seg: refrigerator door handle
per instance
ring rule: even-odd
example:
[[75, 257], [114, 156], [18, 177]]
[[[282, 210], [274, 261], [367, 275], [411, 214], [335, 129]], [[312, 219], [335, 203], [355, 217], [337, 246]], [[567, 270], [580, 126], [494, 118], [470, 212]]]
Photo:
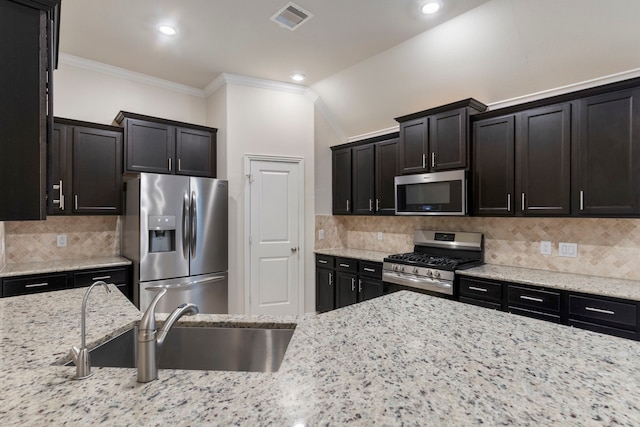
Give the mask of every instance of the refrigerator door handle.
[[184, 193], [183, 202], [182, 228], [182, 237], [183, 255], [185, 259], [188, 259], [189, 247], [189, 222], [190, 214], [189, 201], [189, 197], [188, 193]]
[[224, 280], [226, 276], [216, 276], [205, 279], [197, 280], [182, 284], [162, 285], [156, 285], [145, 287], [145, 290], [159, 290], [163, 289], [172, 290], [184, 290], [192, 288], [199, 285], [203, 283], [215, 282], [217, 281]]
[[197, 208], [196, 193], [192, 191], [191, 200], [191, 258], [195, 259], [197, 255], [196, 249], [197, 245]]

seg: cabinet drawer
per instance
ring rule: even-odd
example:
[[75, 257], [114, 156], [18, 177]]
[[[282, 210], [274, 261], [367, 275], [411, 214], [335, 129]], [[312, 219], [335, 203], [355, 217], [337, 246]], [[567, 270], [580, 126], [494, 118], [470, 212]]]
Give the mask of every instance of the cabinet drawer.
[[335, 268], [334, 267], [335, 258], [332, 256], [317, 254], [316, 257], [316, 267], [326, 268], [331, 269]]
[[500, 303], [487, 301], [473, 298], [469, 298], [462, 296], [459, 299], [460, 302], [464, 303], [492, 309], [499, 310], [499, 312], [502, 308]]
[[54, 275], [48, 275], [25, 277], [10, 279], [4, 279], [2, 283], [3, 290], [2, 295], [5, 297], [60, 290], [67, 288], [67, 274], [56, 274]]
[[511, 313], [542, 320], [557, 323], [561, 323], [561, 319], [559, 314], [555, 314], [529, 309], [519, 307], [509, 306], [508, 311]]
[[373, 278], [381, 280], [382, 278], [382, 263], [373, 262], [367, 261], [358, 261], [359, 268], [358, 269], [359, 275]]
[[336, 262], [335, 268], [340, 271], [348, 272], [353, 273], [357, 273], [358, 269], [358, 261], [354, 259], [337, 257], [335, 262]]
[[500, 302], [502, 298], [502, 285], [503, 284], [474, 279], [460, 278], [460, 295], [462, 296], [489, 301]]
[[87, 287], [97, 281], [103, 281], [109, 284], [113, 284], [117, 286], [127, 286], [127, 277], [125, 268], [120, 268], [116, 269], [94, 270], [74, 273], [74, 287]]
[[583, 329], [608, 335], [610, 335], [628, 339], [637, 340], [637, 334], [635, 331], [627, 330], [619, 328], [611, 327], [593, 323], [580, 321], [576, 320], [570, 320], [568, 325]]
[[548, 290], [536, 289], [512, 285], [508, 285], [508, 300], [510, 306], [514, 305], [543, 311], [558, 312], [560, 311], [560, 293]]
[[637, 323], [637, 305], [631, 302], [628, 303], [608, 300], [595, 297], [590, 297], [571, 295], [569, 297], [570, 304], [569, 311], [570, 317], [574, 317], [579, 316], [595, 323], [610, 322], [635, 328]]

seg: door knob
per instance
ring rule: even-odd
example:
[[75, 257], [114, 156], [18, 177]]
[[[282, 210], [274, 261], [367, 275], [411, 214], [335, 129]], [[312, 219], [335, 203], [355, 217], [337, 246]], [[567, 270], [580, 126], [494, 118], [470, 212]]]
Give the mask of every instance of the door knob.
[[292, 253], [296, 253], [297, 252], [299, 248], [297, 247], [292, 247], [291, 250]]

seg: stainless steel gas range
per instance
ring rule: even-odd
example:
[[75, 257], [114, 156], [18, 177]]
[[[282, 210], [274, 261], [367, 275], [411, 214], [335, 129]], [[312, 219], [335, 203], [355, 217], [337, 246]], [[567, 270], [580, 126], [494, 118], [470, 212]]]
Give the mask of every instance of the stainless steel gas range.
[[404, 289], [418, 290], [445, 296], [452, 296], [454, 288], [455, 270], [470, 268], [483, 264], [484, 256], [484, 243], [482, 233], [468, 232], [456, 232], [416, 230], [414, 234], [414, 252], [392, 255], [384, 259], [383, 268], [383, 281], [389, 284], [389, 292]]

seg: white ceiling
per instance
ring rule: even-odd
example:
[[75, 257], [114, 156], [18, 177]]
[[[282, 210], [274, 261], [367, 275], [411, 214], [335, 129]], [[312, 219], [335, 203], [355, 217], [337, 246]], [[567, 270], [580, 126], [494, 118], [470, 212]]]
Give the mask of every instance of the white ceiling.
[[[428, 17], [419, 13], [419, 5], [427, 0], [297, 0], [293, 2], [314, 14], [312, 18], [293, 31], [281, 27], [269, 19], [289, 1], [286, 0], [62, 0], [60, 50], [65, 53], [161, 78], [202, 89], [222, 72], [277, 81], [289, 82], [291, 72], [303, 72], [308, 78], [303, 84], [310, 85], [427, 30], [488, 0], [445, 0], [444, 7], [437, 15]], [[157, 34], [156, 25], [167, 22], [178, 28], [179, 34], [172, 38]]]
[[[290, 72], [299, 71], [309, 76], [306, 82], [320, 96], [336, 127], [347, 136], [356, 136], [395, 126], [395, 117], [470, 97], [490, 103], [619, 73], [621, 78], [640, 74], [640, 24], [640, 0], [444, 0], [444, 10], [438, 16], [430, 18], [418, 15], [418, 5], [426, 0], [298, 0], [294, 2], [313, 13], [314, 17], [294, 31], [282, 28], [268, 19], [289, 0], [62, 0], [61, 52], [202, 89], [222, 72], [277, 81], [287, 81]], [[173, 22], [179, 29], [178, 37], [168, 40], [154, 32], [158, 22]]]

